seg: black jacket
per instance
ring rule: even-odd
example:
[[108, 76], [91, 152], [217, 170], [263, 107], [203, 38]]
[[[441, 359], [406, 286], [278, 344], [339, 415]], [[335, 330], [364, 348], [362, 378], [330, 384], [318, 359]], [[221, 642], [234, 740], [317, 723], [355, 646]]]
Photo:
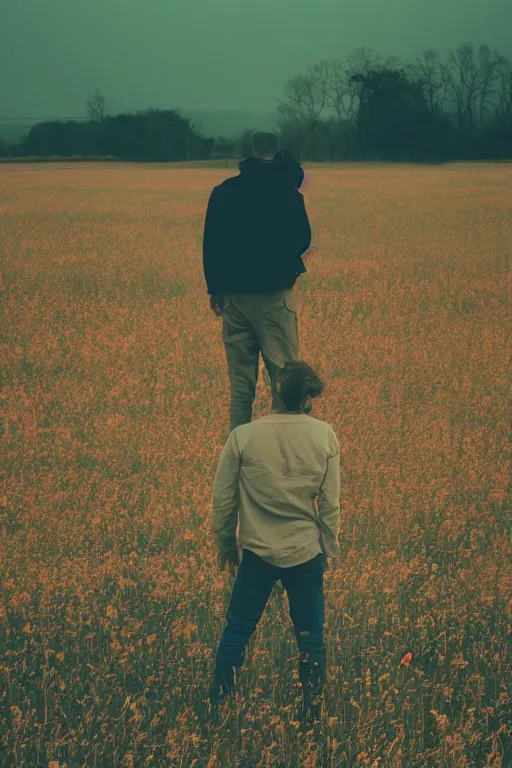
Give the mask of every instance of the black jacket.
[[289, 152], [280, 150], [270, 162], [250, 156], [239, 163], [240, 175], [229, 178], [212, 190], [206, 213], [203, 238], [203, 268], [209, 294], [270, 292], [293, 287], [299, 274], [307, 271], [301, 256], [311, 244], [311, 230], [302, 195], [298, 190], [304, 177], [304, 171]]

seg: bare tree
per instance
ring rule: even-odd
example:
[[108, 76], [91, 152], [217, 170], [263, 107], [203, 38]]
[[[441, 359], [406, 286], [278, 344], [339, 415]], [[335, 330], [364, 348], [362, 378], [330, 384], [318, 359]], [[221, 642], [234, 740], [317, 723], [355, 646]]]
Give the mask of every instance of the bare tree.
[[388, 69], [394, 70], [400, 66], [400, 59], [395, 56], [390, 56], [383, 60], [382, 56], [374, 51], [363, 46], [357, 48], [345, 59], [344, 68], [346, 86], [349, 96], [348, 112], [347, 116], [351, 120], [357, 120], [359, 115], [359, 100], [361, 96], [362, 83], [367, 75], [371, 72], [376, 72]]
[[308, 69], [305, 75], [299, 74], [290, 78], [285, 87], [286, 102], [279, 101], [278, 112], [281, 116], [280, 125], [284, 128], [288, 124], [297, 136], [301, 146], [310, 146], [311, 138], [320, 122], [320, 118], [327, 104], [327, 95], [329, 80], [329, 64], [323, 60]]
[[454, 98], [459, 129], [465, 129], [471, 132], [476, 128], [475, 114], [478, 110], [478, 103], [482, 82], [481, 72], [475, 58], [473, 43], [465, 43], [458, 46], [455, 52], [450, 51], [447, 62], [441, 64], [443, 80], [448, 90]]
[[434, 49], [428, 49], [422, 52], [422, 58], [418, 57], [413, 64], [407, 67], [422, 89], [428, 104], [430, 113], [433, 114], [442, 108], [443, 96], [445, 95], [446, 87], [438, 54]]
[[[278, 107], [281, 136], [285, 143], [299, 150], [304, 149], [309, 160], [320, 156], [339, 159], [358, 155], [368, 142], [366, 134], [371, 129], [373, 137], [383, 135], [393, 149], [398, 151], [389, 137], [397, 133], [402, 124], [394, 125], [393, 118], [399, 102], [403, 111], [403, 119], [422, 126], [422, 130], [414, 132], [414, 141], [406, 131], [403, 144], [416, 153], [423, 151], [428, 142], [442, 154], [456, 151], [461, 155], [480, 152], [495, 131], [507, 152], [509, 127], [512, 116], [512, 66], [509, 60], [482, 44], [476, 51], [473, 43], [464, 43], [448, 53], [445, 61], [441, 61], [437, 51], [428, 48], [410, 64], [402, 64], [397, 57], [391, 56], [385, 60], [371, 49], [357, 48], [344, 60], [329, 62], [323, 60], [308, 69], [306, 73], [291, 77], [286, 86], [285, 97]], [[388, 105], [387, 126], [379, 99]]]
[[353, 76], [366, 75], [371, 71], [376, 71], [383, 67], [382, 56], [371, 49], [362, 46], [357, 48], [350, 54], [346, 58], [344, 64], [345, 75], [350, 93], [350, 99], [352, 111], [352, 117], [357, 118], [359, 111], [359, 101], [361, 89], [360, 81]]
[[366, 74], [371, 70], [375, 70], [383, 65], [382, 56], [371, 49], [362, 46], [357, 48], [345, 58], [345, 66], [347, 74], [349, 77], [353, 74], [361, 73]]
[[446, 63], [441, 61], [437, 52], [433, 49], [426, 50], [407, 68], [419, 83], [426, 98], [431, 115], [444, 109], [455, 113], [459, 128], [471, 131], [483, 128], [489, 120], [499, 98], [498, 87], [503, 66], [503, 58], [496, 51], [492, 52], [488, 45], [481, 45], [476, 54], [472, 43], [461, 44], [455, 51], [449, 51]]
[[343, 61], [336, 61], [331, 64], [329, 81], [328, 86], [328, 103], [332, 106], [340, 126], [347, 120], [353, 120], [357, 113], [357, 108], [356, 104], [357, 96], [357, 90], [353, 85], [348, 76], [346, 66]]
[[481, 45], [478, 54], [478, 65], [480, 76], [479, 115], [480, 128], [482, 128], [488, 123], [490, 115], [496, 102], [496, 97], [498, 93], [497, 87], [500, 79], [500, 66], [503, 58], [495, 50], [492, 54], [488, 45]]
[[93, 97], [88, 99], [86, 103], [90, 120], [94, 122], [103, 122], [105, 115], [105, 99], [102, 93], [97, 88], [93, 96]]
[[494, 123], [503, 123], [512, 119], [512, 65], [508, 58], [502, 56], [498, 67], [499, 77], [499, 87], [497, 90], [497, 98], [494, 113]]

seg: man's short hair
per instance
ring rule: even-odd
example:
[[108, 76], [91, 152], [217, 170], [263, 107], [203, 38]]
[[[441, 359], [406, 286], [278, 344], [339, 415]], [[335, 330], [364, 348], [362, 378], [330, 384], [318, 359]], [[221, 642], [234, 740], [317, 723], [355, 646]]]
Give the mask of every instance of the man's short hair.
[[278, 150], [278, 144], [279, 146], [278, 138], [274, 132], [254, 132], [252, 136], [252, 148], [253, 154], [257, 156], [266, 155], [275, 155]]

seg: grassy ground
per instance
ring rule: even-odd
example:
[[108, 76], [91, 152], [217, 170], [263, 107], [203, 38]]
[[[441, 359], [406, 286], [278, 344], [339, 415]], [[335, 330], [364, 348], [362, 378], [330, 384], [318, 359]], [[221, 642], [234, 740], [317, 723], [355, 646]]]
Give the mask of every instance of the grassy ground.
[[[342, 560], [331, 562], [325, 577], [328, 677], [322, 726], [304, 734], [298, 727], [297, 653], [282, 589], [276, 589], [248, 649], [234, 708], [228, 704], [217, 727], [210, 726], [206, 691], [233, 581], [218, 570], [210, 527], [212, 481], [229, 421], [229, 392], [220, 320], [210, 311], [202, 271], [200, 242], [209, 190], [227, 176], [222, 160], [217, 168], [201, 169], [125, 164], [4, 165], [0, 169], [0, 631], [0, 766], [39, 766], [194, 766], [294, 768], [298, 766], [504, 768], [512, 767], [510, 499], [507, 464], [509, 297], [512, 192], [508, 166], [307, 166], [303, 189], [314, 237], [297, 287], [301, 357], [320, 370], [328, 385], [312, 414], [334, 426], [342, 452]], [[260, 376], [254, 419], [269, 411], [270, 393]], [[409, 666], [399, 664], [406, 649], [414, 654]]]

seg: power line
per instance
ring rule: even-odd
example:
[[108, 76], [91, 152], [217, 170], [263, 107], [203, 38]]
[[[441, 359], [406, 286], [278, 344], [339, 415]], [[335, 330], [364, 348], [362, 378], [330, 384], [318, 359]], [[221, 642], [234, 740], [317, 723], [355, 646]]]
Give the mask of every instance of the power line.
[[33, 117], [14, 117], [0, 116], [0, 120], [87, 120], [90, 118], [85, 116], [77, 117], [49, 117], [45, 116]]

